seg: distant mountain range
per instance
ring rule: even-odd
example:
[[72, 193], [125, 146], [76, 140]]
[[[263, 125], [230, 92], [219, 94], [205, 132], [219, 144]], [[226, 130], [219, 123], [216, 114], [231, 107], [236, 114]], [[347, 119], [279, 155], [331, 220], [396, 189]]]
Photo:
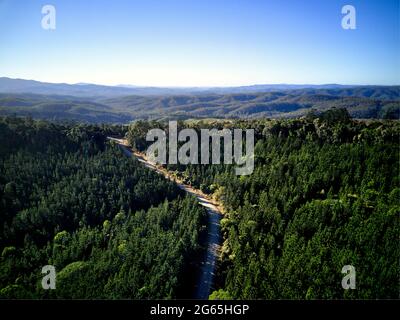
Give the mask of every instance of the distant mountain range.
[[325, 90], [329, 94], [339, 94], [347, 96], [357, 96], [370, 97], [374, 95], [378, 98], [391, 99], [398, 97], [400, 86], [354, 86], [335, 84], [309, 85], [307, 84], [266, 84], [232, 87], [150, 87], [126, 85], [113, 86], [99, 85], [87, 83], [68, 84], [62, 83], [53, 83], [41, 82], [33, 80], [13, 79], [5, 77], [0, 77], [0, 93], [30, 93], [48, 95], [66, 95], [80, 97], [111, 97], [133, 95], [165, 95], [188, 94], [208, 94], [217, 93], [222, 94], [260, 92], [282, 91], [293, 90], [302, 90], [307, 89], [310, 93], [314, 90]]
[[4, 78], [0, 79], [0, 115], [29, 115], [36, 118], [54, 119], [61, 120], [67, 119], [91, 122], [114, 122], [125, 123], [135, 119], [162, 118], [205, 118], [209, 117], [228, 118], [279, 117], [293, 117], [305, 115], [312, 108], [319, 111], [335, 107], [346, 107], [352, 116], [358, 118], [380, 118], [385, 117], [398, 118], [400, 107], [400, 86], [351, 86], [334, 84], [320, 85], [259, 85], [225, 88], [170, 88], [122, 86], [106, 86], [82, 83], [76, 84], [62, 84], [46, 83], [30, 80]]

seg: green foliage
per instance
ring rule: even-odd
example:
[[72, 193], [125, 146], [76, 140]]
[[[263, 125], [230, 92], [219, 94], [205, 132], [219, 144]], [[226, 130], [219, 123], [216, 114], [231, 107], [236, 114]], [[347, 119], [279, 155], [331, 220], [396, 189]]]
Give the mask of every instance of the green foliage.
[[[398, 245], [400, 204], [399, 181], [399, 147], [400, 127], [398, 122], [388, 121], [352, 121], [345, 110], [338, 109], [320, 114], [316, 113], [303, 119], [235, 121], [233, 126], [254, 128], [256, 137], [255, 156], [255, 169], [251, 176], [234, 176], [232, 165], [218, 165], [176, 166], [181, 175], [189, 175], [194, 186], [209, 185], [218, 185], [218, 198], [223, 202], [226, 212], [221, 224], [224, 240], [221, 262], [218, 269], [217, 290], [210, 297], [217, 298], [226, 291], [230, 297], [241, 299], [312, 299], [397, 298], [399, 290], [398, 284], [400, 249]], [[342, 267], [349, 264], [356, 268], [357, 290], [345, 290], [341, 287]]]
[[232, 298], [230, 294], [226, 291], [222, 290], [224, 289], [220, 289], [216, 291], [213, 291], [209, 297], [210, 300], [231, 300]]
[[13, 284], [0, 289], [0, 299], [32, 299], [33, 295], [21, 285]]
[[[352, 121], [345, 110], [338, 108], [325, 113], [314, 112], [301, 119], [281, 120], [188, 121], [179, 123], [179, 127], [202, 128], [254, 128], [256, 137], [255, 154], [255, 170], [251, 176], [235, 176], [232, 165], [207, 165], [169, 166], [181, 178], [209, 193], [223, 203], [226, 214], [220, 223], [224, 239], [214, 292], [209, 299], [277, 299], [322, 299], [397, 298], [400, 250], [398, 245], [400, 204], [399, 169], [399, 123], [395, 121]], [[114, 145], [106, 142], [105, 135], [114, 132], [112, 127], [66, 124], [54, 124], [30, 119], [0, 118], [0, 298], [132, 298], [136, 299], [188, 297], [195, 266], [192, 261], [202, 253], [200, 243], [206, 220], [205, 212], [194, 198], [186, 196], [174, 184], [128, 158]], [[166, 128], [166, 123], [139, 122], [129, 127], [127, 137], [140, 149], [146, 147], [143, 140], [147, 127]], [[52, 263], [59, 272], [56, 290], [42, 291], [40, 267]], [[349, 264], [356, 268], [357, 290], [342, 290], [342, 267]]]
[[16, 248], [13, 246], [7, 246], [9, 247], [4, 247], [4, 248], [1, 255], [3, 258], [7, 258], [7, 257], [15, 254], [16, 252]]
[[[184, 91], [181, 95], [174, 94], [154, 95], [125, 95], [109, 98], [102, 86], [101, 94], [97, 91], [85, 98], [50, 95], [16, 94], [0, 94], [0, 115], [32, 116], [33, 118], [83, 121], [91, 123], [125, 123], [132, 121], [152, 119], [226, 118], [297, 117], [304, 116], [312, 109], [322, 112], [334, 107], [339, 108], [346, 108], [352, 117], [365, 119], [372, 118], [399, 119], [399, 86], [368, 86], [363, 87], [328, 89], [317, 89], [311, 88], [296, 90], [269, 89], [256, 92], [261, 88], [254, 87], [251, 93], [230, 93], [228, 88], [226, 93], [221, 92], [215, 93], [209, 91], [198, 94], [190, 94]], [[143, 136], [138, 134], [131, 145], [140, 149]]]
[[54, 237], [54, 238], [53, 242], [56, 244], [64, 244], [68, 241], [69, 237], [69, 236], [68, 232], [64, 230], [64, 231], [57, 233]]
[[[201, 255], [200, 232], [206, 223], [205, 211], [194, 198], [186, 196], [176, 185], [141, 165], [135, 159], [126, 157], [116, 145], [106, 142], [106, 134], [113, 134], [114, 127], [66, 124], [56, 124], [28, 119], [0, 118], [0, 253], [0, 298], [77, 298], [81, 299], [110, 298], [138, 299], [143, 298], [174, 298], [188, 295], [194, 284], [190, 276], [193, 272], [193, 257]], [[43, 290], [40, 283], [42, 278], [41, 267], [48, 264], [54, 265], [57, 271], [56, 290]]]

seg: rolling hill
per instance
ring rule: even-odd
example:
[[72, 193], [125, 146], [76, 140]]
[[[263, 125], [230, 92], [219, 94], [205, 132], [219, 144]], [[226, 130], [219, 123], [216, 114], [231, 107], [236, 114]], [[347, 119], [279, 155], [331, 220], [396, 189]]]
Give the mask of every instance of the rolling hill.
[[[189, 93], [195, 88], [164, 88], [116, 87], [81, 84], [72, 85], [43, 83], [35, 81], [0, 78], [0, 115], [14, 115], [56, 120], [75, 120], [96, 123], [101, 122], [124, 123], [137, 119], [182, 118], [245, 118], [268, 117], [274, 118], [303, 116], [311, 110], [322, 111], [333, 107], [346, 108], [354, 118], [398, 118], [400, 107], [400, 86], [358, 86], [352, 87], [336, 85], [328, 85], [301, 87], [294, 85], [264, 85], [230, 88], [202, 88], [203, 92]], [[275, 86], [281, 90], [272, 90]], [[250, 90], [261, 90], [254, 93]], [[218, 91], [225, 91], [229, 93], [222, 93]]]

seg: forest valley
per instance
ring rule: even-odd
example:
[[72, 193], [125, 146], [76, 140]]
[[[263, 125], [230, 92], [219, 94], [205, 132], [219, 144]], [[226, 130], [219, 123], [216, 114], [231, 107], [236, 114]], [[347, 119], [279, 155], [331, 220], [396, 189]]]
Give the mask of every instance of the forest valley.
[[[178, 129], [193, 129], [198, 133], [203, 129], [254, 129], [254, 173], [244, 176], [235, 175], [234, 164], [165, 164], [166, 168], [184, 182], [201, 190], [223, 204], [224, 214], [221, 224], [223, 243], [211, 299], [320, 299], [399, 298], [399, 214], [400, 210], [399, 161], [400, 126], [398, 120], [352, 120], [345, 109], [333, 109], [320, 113], [310, 113], [303, 117], [294, 119], [178, 120]], [[107, 136], [126, 137], [133, 148], [143, 152], [150, 145], [145, 136], [150, 129], [158, 128], [168, 131], [168, 123], [164, 121], [136, 121], [128, 125], [87, 124], [67, 122], [52, 122], [27, 118], [1, 117], [0, 126], [0, 298], [103, 298], [108, 299], [191, 298], [199, 260], [203, 253], [207, 219], [205, 209], [173, 183], [124, 155], [120, 148], [107, 140]], [[45, 265], [55, 265], [57, 272], [57, 289], [43, 291], [41, 268]], [[344, 265], [353, 265], [357, 272], [357, 289], [344, 290], [341, 285]]]

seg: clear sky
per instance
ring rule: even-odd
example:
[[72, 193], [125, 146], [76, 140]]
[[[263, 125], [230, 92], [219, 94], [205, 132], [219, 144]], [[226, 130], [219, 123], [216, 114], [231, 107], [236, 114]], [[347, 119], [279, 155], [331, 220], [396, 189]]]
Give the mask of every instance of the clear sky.
[[[220, 86], [282, 83], [313, 84], [331, 83], [354, 84], [400, 84], [400, 53], [399, 0], [309, 0], [305, 1], [273, 0], [256, 1], [252, 0], [197, 0], [167, 0], [113, 1], [0, 0], [0, 76], [29, 79], [52, 82], [148, 85], [163, 86]], [[341, 26], [341, 7], [351, 3], [356, 9], [356, 30], [344, 30]], [[45, 30], [41, 28], [42, 6], [50, 3], [56, 7], [56, 30]]]

